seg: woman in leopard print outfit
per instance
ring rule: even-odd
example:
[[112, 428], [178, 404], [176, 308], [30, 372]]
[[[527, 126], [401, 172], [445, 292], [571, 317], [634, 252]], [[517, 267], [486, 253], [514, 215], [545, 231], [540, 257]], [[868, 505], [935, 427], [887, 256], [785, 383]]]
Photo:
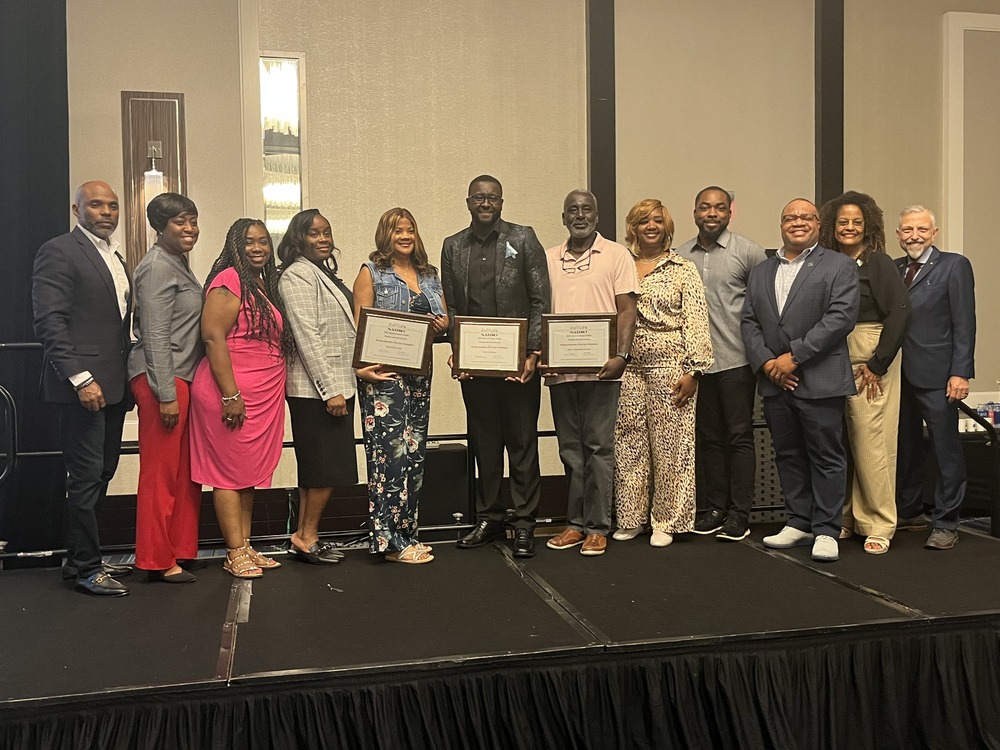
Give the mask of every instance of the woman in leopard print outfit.
[[672, 542], [674, 534], [692, 530], [695, 511], [695, 418], [697, 379], [713, 362], [707, 308], [702, 280], [694, 264], [669, 250], [675, 226], [668, 212], [659, 200], [646, 199], [633, 206], [626, 219], [626, 240], [635, 260], [641, 282], [636, 332], [629, 363], [624, 374], [616, 425], [615, 488], [618, 531], [613, 538], [622, 541], [634, 538], [650, 525], [653, 532], [650, 545], [663, 548]]

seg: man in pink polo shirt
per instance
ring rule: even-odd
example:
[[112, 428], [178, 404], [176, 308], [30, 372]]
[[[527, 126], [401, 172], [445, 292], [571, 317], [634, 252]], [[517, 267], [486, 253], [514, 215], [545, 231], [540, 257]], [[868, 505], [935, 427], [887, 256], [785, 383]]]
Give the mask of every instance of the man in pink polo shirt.
[[560, 453], [568, 482], [567, 529], [547, 542], [549, 549], [567, 549], [582, 544], [581, 554], [591, 556], [605, 553], [610, 529], [613, 485], [614, 431], [622, 375], [629, 360], [636, 320], [636, 301], [640, 284], [628, 248], [604, 238], [597, 232], [598, 214], [597, 199], [588, 191], [578, 188], [565, 197], [562, 219], [570, 234], [565, 242], [546, 251], [553, 313], [617, 313], [617, 354], [607, 361], [597, 374], [554, 375], [546, 377], [545, 385], [550, 387], [551, 404]]

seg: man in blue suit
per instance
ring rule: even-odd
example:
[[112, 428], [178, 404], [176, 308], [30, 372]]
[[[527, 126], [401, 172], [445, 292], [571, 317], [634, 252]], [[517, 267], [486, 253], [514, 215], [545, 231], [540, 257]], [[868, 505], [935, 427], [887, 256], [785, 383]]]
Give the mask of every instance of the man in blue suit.
[[922, 529], [927, 525], [922, 516], [922, 422], [926, 422], [931, 444], [939, 468], [934, 497], [933, 529], [925, 545], [929, 549], [950, 549], [958, 542], [957, 525], [966, 486], [965, 459], [958, 435], [956, 402], [969, 396], [969, 379], [974, 378], [974, 358], [976, 325], [973, 271], [969, 260], [961, 254], [940, 251], [932, 244], [939, 232], [933, 213], [918, 205], [906, 208], [900, 214], [897, 235], [905, 256], [895, 261], [909, 291], [912, 314], [908, 333], [902, 344], [902, 384], [898, 439], [897, 488], [898, 529]]
[[816, 206], [806, 199], [793, 199], [781, 214], [782, 249], [751, 271], [741, 319], [741, 333], [751, 368], [756, 372], [765, 416], [772, 438], [776, 465], [784, 492], [788, 517], [786, 526], [777, 534], [763, 538], [765, 546], [781, 549], [811, 544], [813, 560], [834, 561], [839, 558], [838, 540], [847, 481], [847, 460], [842, 438], [842, 423], [846, 397], [857, 393], [846, 340], [856, 323], [860, 300], [858, 272], [855, 263], [846, 255], [818, 246], [820, 223]]

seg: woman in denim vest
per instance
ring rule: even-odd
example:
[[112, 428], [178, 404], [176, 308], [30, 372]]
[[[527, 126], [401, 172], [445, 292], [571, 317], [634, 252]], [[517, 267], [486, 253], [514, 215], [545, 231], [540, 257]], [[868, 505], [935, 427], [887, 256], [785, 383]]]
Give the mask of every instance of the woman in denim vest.
[[[356, 370], [361, 381], [362, 419], [368, 469], [370, 550], [385, 555], [386, 560], [411, 564], [427, 563], [433, 560], [431, 549], [417, 541], [417, 511], [422, 483], [429, 412], [430, 376], [400, 375], [380, 367]], [[433, 319], [434, 332], [442, 334], [448, 327], [447, 311], [437, 270], [431, 265], [412, 214], [404, 208], [393, 208], [382, 215], [375, 233], [376, 249], [361, 269], [353, 287], [356, 324], [363, 306], [429, 315]]]

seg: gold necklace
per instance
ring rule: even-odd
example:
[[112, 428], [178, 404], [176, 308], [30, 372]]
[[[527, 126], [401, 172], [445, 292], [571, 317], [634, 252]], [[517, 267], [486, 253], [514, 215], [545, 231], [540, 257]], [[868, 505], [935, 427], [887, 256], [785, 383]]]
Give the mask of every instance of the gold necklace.
[[661, 252], [651, 258], [636, 258], [636, 262], [648, 263], [652, 262], [656, 262], [662, 258], [668, 251], [663, 249]]

